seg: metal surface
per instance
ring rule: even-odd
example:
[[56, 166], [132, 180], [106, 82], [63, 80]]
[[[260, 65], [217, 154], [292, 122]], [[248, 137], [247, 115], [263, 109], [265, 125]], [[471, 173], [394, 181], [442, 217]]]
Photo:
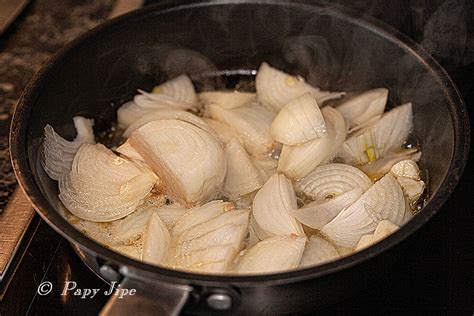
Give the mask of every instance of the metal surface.
[[[324, 304], [326, 300], [338, 298], [344, 290], [385, 272], [387, 265], [397, 257], [395, 251], [398, 245], [419, 229], [436, 213], [452, 191], [462, 173], [469, 147], [469, 131], [466, 111], [460, 96], [447, 75], [425, 51], [399, 34], [386, 28], [374, 21], [365, 21], [324, 7], [324, 14], [340, 27], [366, 32], [380, 44], [371, 61], [381, 64], [379, 76], [392, 70], [386, 59], [377, 61], [378, 55], [393, 59], [399, 51], [401, 62], [394, 65], [402, 78], [396, 78], [405, 84], [413, 75], [410, 70], [414, 69], [427, 76], [422, 78], [414, 76], [416, 82], [426, 83], [425, 90], [413, 89], [410, 96], [421, 98], [434, 95], [444, 102], [440, 104], [419, 102], [414, 111], [426, 140], [438, 135], [437, 144], [445, 146], [444, 151], [426, 147], [427, 152], [436, 155], [426, 161], [432, 169], [432, 196], [426, 208], [417, 216], [393, 235], [372, 247], [348, 257], [318, 267], [278, 274], [257, 276], [210, 276], [169, 270], [148, 265], [117, 254], [99, 245], [72, 228], [57, 212], [52, 201], [57, 197], [56, 189], [40, 175], [41, 169], [35, 169], [35, 140], [39, 139], [45, 122], [51, 122], [55, 125], [65, 124], [75, 112], [94, 112], [102, 120], [109, 116], [97, 112], [99, 108], [113, 110], [109, 105], [114, 102], [101, 94], [101, 99], [89, 96], [88, 100], [100, 100], [104, 104], [71, 104], [70, 112], [60, 113], [63, 108], [45, 100], [41, 91], [58, 89], [57, 84], [68, 84], [67, 78], [60, 75], [73, 71], [78, 74], [85, 63], [97, 62], [96, 52], [100, 52], [110, 42], [118, 43], [113, 34], [129, 35], [128, 41], [143, 41], [153, 39], [155, 34], [162, 40], [166, 32], [158, 33], [154, 27], [147, 27], [135, 22], [141, 19], [153, 26], [156, 21], [163, 21], [163, 25], [173, 28], [173, 23], [179, 23], [174, 14], [192, 17], [191, 11], [206, 11], [202, 5], [176, 8], [159, 7], [144, 10], [103, 25], [62, 50], [36, 77], [23, 96], [14, 118], [11, 135], [13, 164], [21, 185], [46, 221], [61, 234], [74, 243], [90, 258], [104, 258], [124, 268], [132, 267], [142, 274], [152, 274], [160, 282], [211, 288], [236, 287], [242, 292], [242, 308], [248, 307], [257, 312], [290, 311], [312, 304]], [[277, 14], [279, 10], [294, 10], [301, 18], [309, 14], [316, 15], [321, 13], [318, 8], [303, 4], [273, 3], [242, 5], [246, 22], [248, 12], [259, 10]], [[86, 84], [89, 73], [84, 72], [74, 78], [77, 88], [87, 93], [92, 91]], [[432, 117], [436, 111], [421, 111], [423, 105], [438, 109], [443, 115], [442, 125]], [[250, 58], [240, 62], [256, 66], [262, 57], [256, 53], [252, 46], [254, 55], [260, 56], [256, 61]], [[110, 81], [122, 90], [133, 90], [133, 86], [121, 85], [117, 75], [116, 82]], [[95, 78], [94, 84], [100, 84], [93, 91], [106, 91], [112, 93], [114, 89], [102, 90], [100, 78]], [[194, 23], [180, 24], [182, 28], [196, 29]], [[353, 85], [368, 83], [360, 78], [354, 78]], [[398, 81], [391, 88], [403, 96], [403, 89], [395, 85]], [[265, 48], [270, 47], [274, 37], [266, 39]], [[80, 64], [75, 65], [78, 48], [80, 48]], [[292, 24], [302, 20], [290, 14]], [[352, 44], [364, 46], [363, 37]], [[130, 64], [122, 61], [113, 65], [126, 67]], [[311, 301], [309, 294], [317, 295], [319, 301]], [[340, 40], [342, 45], [347, 44], [337, 37], [333, 36], [326, 40]], [[141, 75], [124, 69], [116, 74], [123, 73]], [[353, 66], [367, 67], [354, 59]], [[207, 32], [205, 36], [214, 36], [219, 33]], [[144, 33], [137, 38], [139, 26]], [[144, 84], [137, 76], [136, 85]], [[348, 49], [343, 46], [338, 46], [343, 52]], [[296, 300], [281, 300], [291, 296]], [[119, 49], [120, 57], [127, 57]], [[226, 5], [216, 9], [226, 10]], [[287, 16], [280, 12], [280, 19]], [[214, 51], [210, 45], [209, 55]], [[199, 45], [204, 50], [207, 45]], [[319, 30], [316, 26], [310, 30]], [[58, 74], [58, 68], [63, 70]]]
[[26, 6], [30, 0], [0, 0], [0, 36], [4, 32], [9, 25], [10, 25]]
[[212, 294], [207, 297], [207, 304], [213, 309], [218, 311], [222, 311], [229, 310], [232, 306], [232, 299], [229, 295], [217, 293], [213, 294]]

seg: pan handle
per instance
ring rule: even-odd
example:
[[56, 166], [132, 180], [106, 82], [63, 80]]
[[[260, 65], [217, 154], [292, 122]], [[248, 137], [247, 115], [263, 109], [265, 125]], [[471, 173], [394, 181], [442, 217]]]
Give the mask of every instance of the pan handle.
[[129, 269], [125, 269], [124, 278], [101, 311], [100, 315], [106, 316], [111, 315], [122, 315], [126, 316], [141, 315], [179, 315], [181, 311], [187, 302], [193, 288], [187, 285], [167, 283], [130, 273]]

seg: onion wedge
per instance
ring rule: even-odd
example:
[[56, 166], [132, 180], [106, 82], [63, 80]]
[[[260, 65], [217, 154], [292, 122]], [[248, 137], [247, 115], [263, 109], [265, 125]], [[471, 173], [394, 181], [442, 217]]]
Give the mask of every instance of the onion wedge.
[[228, 141], [224, 149], [227, 162], [227, 171], [224, 183], [222, 194], [226, 197], [232, 200], [259, 189], [265, 182], [259, 170], [256, 168], [251, 159], [241, 144], [235, 139]]
[[213, 104], [211, 104], [207, 107], [212, 118], [228, 125], [243, 139], [246, 150], [253, 156], [257, 156], [266, 154], [273, 148], [273, 140], [270, 134], [270, 126], [276, 113], [274, 113], [258, 103], [251, 103], [253, 104], [229, 110]]
[[249, 214], [249, 210], [236, 210], [226, 212], [207, 221], [194, 226], [184, 231], [174, 239], [172, 252], [168, 256], [168, 264], [175, 267], [187, 270], [211, 273], [222, 273], [228, 270], [232, 262], [244, 245], [244, 239], [247, 233], [248, 220]]
[[340, 98], [345, 93], [337, 92], [321, 91], [319, 88], [313, 87], [304, 81], [303, 77], [290, 75], [270, 66], [268, 63], [264, 62], [260, 66], [255, 80], [258, 100], [264, 104], [273, 108], [277, 111], [279, 111], [292, 100], [306, 93], [311, 93], [316, 99], [319, 104], [321, 104], [325, 101], [332, 99]]
[[231, 109], [240, 107], [248, 104], [256, 100], [256, 95], [257, 94], [253, 93], [234, 91], [208, 91], [199, 93], [199, 98], [204, 104], [206, 106], [210, 104], [215, 104], [222, 107], [226, 109]]
[[150, 122], [165, 119], [174, 119], [184, 121], [194, 125], [202, 129], [208, 131], [212, 131], [209, 127], [202, 119], [195, 115], [191, 113], [185, 111], [173, 110], [161, 110], [142, 117], [130, 125], [123, 133], [123, 137], [129, 137], [133, 131], [145, 125]]
[[326, 125], [318, 104], [314, 96], [310, 93], [306, 93], [291, 101], [285, 106], [281, 110], [276, 116], [271, 125], [271, 134], [274, 139], [279, 142], [288, 145], [295, 145], [302, 144], [317, 138], [326, 137], [327, 135], [327, 130]]
[[160, 218], [157, 213], [153, 212], [150, 218], [146, 228], [144, 236], [143, 247], [142, 260], [145, 262], [157, 265], [163, 264], [167, 254], [168, 249], [170, 244], [171, 238], [167, 228], [163, 222]]
[[281, 174], [275, 174], [269, 179], [257, 193], [253, 202], [253, 215], [258, 226], [271, 236], [274, 235], [285, 235], [292, 234], [304, 236], [304, 232], [301, 225], [290, 213], [291, 210], [297, 208], [296, 196], [291, 181]]
[[59, 182], [60, 199], [69, 211], [78, 217], [86, 220], [98, 222], [107, 222], [119, 219], [133, 212], [151, 190], [157, 180], [155, 175], [148, 170], [118, 156], [101, 144], [95, 145], [83, 144], [75, 156], [70, 173], [66, 174]]
[[324, 137], [313, 140], [300, 146], [292, 146], [284, 145], [281, 152], [278, 167], [278, 171], [284, 173], [287, 177], [298, 180], [304, 177], [320, 164], [327, 161], [331, 160], [341, 145], [344, 141], [347, 131], [344, 119], [338, 111], [330, 107], [326, 107], [321, 110], [326, 123], [328, 135]]
[[242, 257], [240, 257], [234, 271], [240, 274], [255, 274], [274, 273], [291, 269], [297, 268], [303, 255], [306, 241], [306, 237], [303, 237], [295, 235], [287, 235], [285, 236], [277, 236], [269, 238], [259, 242], [249, 249], [245, 251]]
[[195, 109], [197, 102], [197, 96], [192, 83], [188, 76], [184, 75], [181, 75], [154, 88], [152, 94], [139, 89], [139, 93], [134, 97], [133, 101], [125, 103], [125, 104], [117, 110], [117, 118], [120, 128], [126, 128], [139, 119], [149, 114], [157, 111], [166, 109], [171, 110], [182, 110]]
[[95, 144], [93, 130], [92, 128], [94, 123], [92, 119], [87, 119], [81, 116], [77, 116], [72, 119], [77, 132], [76, 138], [72, 141], [67, 141], [58, 134], [55, 131], [51, 125], [46, 125], [44, 129], [44, 138], [41, 163], [43, 168], [50, 178], [54, 180], [60, 180], [64, 174], [69, 172], [75, 155], [81, 145], [85, 143], [91, 144]]
[[405, 201], [402, 190], [396, 179], [391, 174], [387, 174], [370, 188], [352, 205], [338, 214], [332, 221], [323, 227], [321, 231], [339, 246], [354, 248], [357, 244], [360, 238], [364, 235], [373, 233], [376, 227], [380, 221], [387, 219], [397, 225], [402, 223], [406, 214]]
[[381, 118], [372, 125], [362, 130], [346, 140], [342, 146], [340, 155], [345, 159], [347, 163], [358, 165], [362, 165], [376, 160], [384, 156], [388, 153], [394, 151], [399, 150], [407, 138], [413, 127], [413, 120], [412, 107], [411, 102], [397, 107], [384, 114]]
[[340, 256], [338, 252], [334, 246], [329, 242], [321, 237], [314, 235], [309, 238], [309, 241], [305, 248], [299, 267], [306, 267], [318, 265], [331, 261], [338, 259]]
[[340, 103], [336, 108], [344, 117], [349, 123], [349, 128], [352, 128], [363, 125], [373, 119], [381, 117], [385, 109], [389, 91], [385, 88], [379, 88], [366, 91]]
[[130, 143], [152, 169], [164, 182], [170, 195], [187, 207], [193, 206], [209, 200], [218, 194], [222, 187], [226, 171], [226, 162], [224, 153], [220, 145], [211, 134], [187, 122], [176, 120], [161, 120], [148, 123], [133, 132], [129, 139]]

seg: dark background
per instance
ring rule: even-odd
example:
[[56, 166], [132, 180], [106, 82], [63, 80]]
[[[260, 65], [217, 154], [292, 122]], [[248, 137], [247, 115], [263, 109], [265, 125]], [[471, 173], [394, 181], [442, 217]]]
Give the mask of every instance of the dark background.
[[[474, 185], [473, 181], [474, 167], [471, 153], [467, 167], [459, 185], [442, 210], [413, 238], [401, 260], [389, 268], [385, 277], [353, 297], [336, 305], [320, 310], [318, 314], [429, 314], [459, 314], [474, 315], [474, 247], [473, 238], [474, 220], [473, 205]], [[102, 21], [110, 10], [113, 0], [96, 1], [62, 0], [37, 0], [31, 2], [27, 9], [0, 39], [0, 208], [7, 204], [9, 195], [15, 187], [15, 181], [9, 164], [7, 135], [10, 117], [16, 100], [31, 76], [52, 53], [64, 44]], [[461, 91], [469, 111], [474, 114], [474, 1], [462, 0], [431, 1], [423, 0], [381, 1], [356, 0], [352, 1], [333, 1], [328, 3], [348, 6], [359, 12], [371, 15], [398, 29], [416, 41], [432, 54], [449, 73]], [[33, 239], [13, 278], [6, 295], [0, 305], [0, 315], [39, 314], [97, 314], [107, 298], [101, 295], [92, 300], [82, 300], [76, 297], [60, 295], [65, 280], [75, 280], [80, 288], [100, 288], [104, 290], [108, 287], [86, 268], [65, 241], [41, 221]], [[54, 287], [53, 292], [46, 296], [36, 295], [37, 285], [44, 281], [51, 281]]]

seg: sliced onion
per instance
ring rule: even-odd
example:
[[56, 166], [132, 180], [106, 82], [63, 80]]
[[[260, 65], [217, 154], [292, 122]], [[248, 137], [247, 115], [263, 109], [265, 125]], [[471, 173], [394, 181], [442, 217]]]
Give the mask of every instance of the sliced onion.
[[224, 196], [232, 200], [258, 189], [263, 185], [264, 181], [258, 169], [254, 165], [251, 159], [241, 144], [235, 139], [229, 141], [224, 149], [227, 162], [227, 171], [222, 192]]
[[175, 206], [173, 205], [169, 207], [165, 207], [155, 208], [154, 210], [160, 217], [168, 229], [170, 232], [176, 224], [176, 223], [181, 216], [189, 210], [185, 208], [180, 206]]
[[134, 97], [133, 101], [126, 103], [117, 110], [117, 118], [120, 128], [126, 128], [139, 119], [151, 113], [162, 110], [182, 110], [195, 109], [197, 102], [197, 96], [195, 92], [194, 87], [190, 79], [185, 75], [181, 75], [162, 84], [154, 88], [152, 94], [139, 89], [139, 94]]
[[266, 232], [270, 235], [283, 235], [294, 234], [304, 236], [304, 232], [301, 225], [290, 213], [291, 210], [297, 208], [296, 196], [291, 181], [281, 174], [275, 174], [269, 179], [257, 193], [253, 202], [253, 215], [258, 225]]
[[418, 166], [415, 161], [414, 161], [410, 159], [405, 159], [393, 165], [393, 166], [390, 170], [390, 171], [394, 176], [398, 177], [402, 177], [409, 178], [415, 180], [419, 180], [420, 178], [420, 171]]
[[185, 111], [171, 110], [161, 110], [142, 117], [131, 124], [123, 133], [123, 137], [129, 137], [132, 132], [137, 129], [145, 125], [150, 122], [155, 121], [166, 119], [174, 119], [184, 121], [192, 124], [202, 129], [208, 131], [212, 131], [209, 127], [202, 119], [195, 115], [191, 113]]
[[117, 152], [132, 160], [145, 162], [144, 161], [144, 158], [131, 146], [129, 141], [127, 139], [127, 141], [117, 148], [116, 151]]
[[209, 273], [221, 273], [226, 271], [240, 250], [242, 249], [247, 231], [249, 212], [248, 210], [236, 210], [226, 212], [205, 222], [194, 226], [187, 230], [182, 232], [174, 241], [174, 250], [168, 258], [168, 263], [172, 266], [183, 269]]
[[188, 207], [207, 201], [217, 195], [222, 187], [226, 171], [226, 162], [224, 153], [220, 145], [211, 134], [187, 122], [175, 120], [161, 120], [148, 123], [133, 132], [129, 139], [130, 143], [157, 175], [163, 180], [171, 196], [184, 205]]
[[338, 259], [340, 256], [335, 247], [329, 242], [323, 238], [314, 235], [309, 238], [309, 241], [305, 248], [299, 267], [306, 267], [313, 266], [321, 264]]
[[361, 189], [364, 193], [372, 184], [372, 182], [363, 172], [356, 168], [349, 165], [334, 163], [325, 165], [319, 166], [312, 171], [309, 175], [299, 181], [295, 182], [295, 186], [296, 190], [304, 192], [308, 196], [317, 201], [324, 201], [355, 189]]
[[373, 236], [373, 243], [377, 242], [392, 234], [394, 232], [400, 228], [399, 226], [395, 224], [388, 220], [384, 220], [380, 221], [375, 230]]
[[391, 174], [387, 174], [370, 188], [352, 205], [338, 214], [333, 220], [322, 228], [322, 232], [337, 244], [341, 246], [354, 248], [357, 244], [362, 235], [369, 234], [373, 232], [380, 221], [387, 219], [398, 225], [402, 223], [406, 213], [405, 202], [401, 188], [397, 181]]
[[66, 174], [59, 182], [60, 199], [69, 211], [78, 217], [87, 220], [99, 222], [109, 222], [123, 217], [134, 211], [153, 187], [156, 181], [155, 174], [129, 161], [117, 156], [111, 151], [101, 144], [95, 145], [83, 144], [75, 156], [70, 173]]
[[212, 201], [200, 206], [195, 207], [188, 210], [181, 216], [177, 219], [173, 228], [172, 233], [175, 237], [188, 229], [194, 226], [216, 217], [222, 214], [227, 211], [235, 209], [234, 203], [230, 202], [224, 202], [221, 200], [215, 200], [217, 201]]
[[263, 182], [267, 182], [270, 177], [277, 173], [278, 162], [279, 161], [270, 157], [265, 158], [267, 159], [254, 159], [253, 162], [254, 166], [256, 167], [260, 174], [260, 176], [263, 181]]
[[264, 104], [272, 107], [277, 111], [281, 110], [288, 102], [306, 93], [311, 93], [316, 99], [319, 104], [331, 99], [339, 98], [345, 93], [337, 92], [321, 91], [320, 89], [307, 84], [303, 78], [299, 76], [293, 76], [272, 67], [264, 61], [258, 70], [255, 82], [256, 86], [258, 100]]
[[196, 95], [193, 83], [187, 75], [180, 75], [167, 81], [160, 85], [153, 88], [150, 98], [155, 100], [160, 101], [162, 96], [166, 96], [171, 98], [176, 101], [182, 104], [187, 104], [192, 105], [196, 104], [197, 100], [197, 95]]
[[212, 119], [208, 118], [204, 118], [205, 123], [209, 126], [218, 140], [222, 147], [223, 147], [232, 140], [237, 140], [240, 144], [244, 145], [244, 142], [238, 134], [232, 130], [232, 128], [228, 125], [219, 121]]
[[256, 94], [252, 93], [235, 91], [207, 91], [199, 93], [199, 98], [204, 104], [206, 106], [210, 104], [215, 104], [224, 108], [229, 109], [237, 108], [248, 104], [256, 99]]
[[44, 138], [41, 163], [45, 171], [52, 180], [60, 180], [64, 174], [69, 172], [75, 155], [81, 145], [85, 143], [91, 144], [95, 144], [93, 129], [94, 121], [80, 116], [77, 116], [72, 119], [77, 132], [76, 138], [72, 141], [67, 141], [58, 134], [55, 131], [51, 125], [46, 125], [44, 129]]
[[424, 191], [425, 185], [425, 183], [421, 180], [416, 180], [406, 177], [397, 177], [397, 179], [402, 188], [409, 203], [409, 205], [413, 206], [418, 200]]
[[211, 104], [207, 107], [212, 118], [224, 123], [228, 125], [243, 139], [246, 150], [252, 155], [255, 156], [263, 155], [269, 152], [272, 148], [273, 144], [273, 140], [270, 134], [270, 127], [275, 114], [260, 104], [252, 103], [253, 104], [229, 110], [213, 104]]
[[349, 123], [349, 127], [352, 128], [362, 125], [375, 118], [379, 118], [384, 112], [388, 96], [388, 89], [384, 88], [379, 88], [366, 91], [360, 94], [350, 98], [339, 105], [336, 108], [344, 117]]
[[425, 188], [425, 184], [420, 178], [420, 171], [418, 166], [415, 161], [410, 159], [402, 160], [393, 166], [390, 171], [397, 179], [402, 188], [405, 195], [407, 199], [408, 207], [409, 208], [415, 204], [422, 194]]
[[143, 261], [149, 263], [157, 265], [163, 264], [167, 254], [168, 249], [170, 244], [171, 238], [167, 228], [157, 213], [153, 212], [150, 218], [145, 231], [143, 245], [143, 252], [142, 257]]
[[358, 242], [355, 248], [356, 251], [366, 248], [373, 244], [373, 234], [362, 235]]
[[153, 211], [153, 209], [137, 208], [137, 210], [125, 217], [110, 223], [109, 231], [114, 243], [122, 243], [129, 244], [141, 238], [145, 230]]
[[344, 141], [341, 151], [341, 155], [348, 163], [362, 165], [376, 160], [386, 155], [388, 153], [400, 149], [413, 127], [413, 120], [412, 107], [411, 102], [397, 107], [384, 114], [377, 122]]
[[335, 154], [344, 140], [347, 131], [343, 117], [338, 111], [330, 107], [326, 107], [321, 110], [326, 123], [328, 134], [326, 137], [316, 139], [300, 146], [292, 146], [284, 145], [281, 152], [278, 167], [278, 171], [285, 173], [286, 176], [293, 179], [300, 179], [306, 176], [316, 167], [323, 162], [329, 161]]
[[272, 273], [297, 268], [303, 255], [306, 241], [306, 237], [297, 236], [292, 234], [293, 235], [280, 236], [276, 236], [259, 242], [245, 252], [238, 262], [235, 268], [235, 272], [242, 274], [255, 274]]
[[295, 145], [302, 144], [317, 138], [326, 137], [327, 135], [327, 128], [322, 113], [314, 96], [310, 93], [306, 93], [289, 102], [289, 103], [282, 108], [273, 121], [271, 127], [271, 134], [274, 139], [279, 142], [288, 145]]
[[298, 221], [305, 225], [314, 229], [320, 229], [327, 224], [339, 214], [344, 209], [351, 205], [362, 195], [363, 191], [360, 187], [355, 189], [348, 191], [326, 201], [315, 201], [306, 205], [300, 209], [292, 210], [291, 213]]
[[373, 180], [377, 180], [384, 176], [385, 174], [389, 172], [392, 167], [395, 164], [399, 162], [413, 157], [419, 153], [416, 149], [407, 149], [401, 150], [396, 152], [390, 153], [381, 158], [374, 161], [358, 167], [365, 173]]
[[162, 107], [156, 106], [156, 108], [149, 108], [151, 107], [144, 108], [137, 105], [133, 100], [129, 102], [125, 103], [117, 110], [117, 120], [119, 128], [125, 129], [130, 126], [134, 122], [147, 115], [154, 112], [167, 109], [166, 107]]

